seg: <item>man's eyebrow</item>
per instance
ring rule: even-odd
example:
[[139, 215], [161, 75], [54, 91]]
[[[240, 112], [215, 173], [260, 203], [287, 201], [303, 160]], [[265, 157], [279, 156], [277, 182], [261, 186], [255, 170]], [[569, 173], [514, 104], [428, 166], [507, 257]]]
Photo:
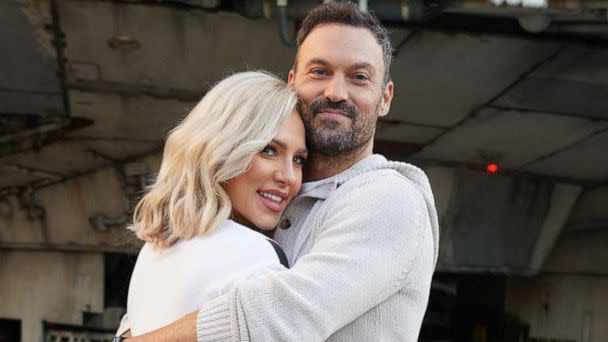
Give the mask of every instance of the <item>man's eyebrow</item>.
[[[371, 63], [365, 62], [358, 62], [349, 66], [349, 69], [352, 70], [364, 69], [371, 73], [373, 77], [375, 73], [375, 68]], [[313, 58], [306, 63], [307, 66], [316, 64], [319, 65], [323, 65], [325, 66], [330, 64], [327, 60], [320, 58]]]
[[314, 64], [327, 65], [329, 64], [329, 62], [321, 58], [313, 58], [306, 63], [307, 66], [310, 65]]
[[351, 66], [350, 67], [351, 70], [365, 69], [373, 75], [375, 73], [375, 69], [373, 65], [369, 63], [365, 62], [358, 62], [360, 63], [356, 63]]
[[[288, 148], [286, 143], [282, 141], [275, 138], [271, 140], [273, 141], [272, 142], [280, 146], [281, 148], [286, 150]], [[308, 153], [307, 149], [305, 148], [295, 151], [297, 152], [295, 153]]]

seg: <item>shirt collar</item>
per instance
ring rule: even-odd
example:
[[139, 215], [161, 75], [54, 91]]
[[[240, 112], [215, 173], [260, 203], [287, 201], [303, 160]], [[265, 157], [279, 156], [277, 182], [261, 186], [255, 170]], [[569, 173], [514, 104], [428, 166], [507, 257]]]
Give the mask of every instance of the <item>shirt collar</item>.
[[387, 161], [385, 157], [377, 154], [373, 154], [359, 161], [343, 171], [333, 176], [318, 181], [321, 183], [306, 193], [300, 193], [297, 197], [309, 197], [321, 199], [327, 199], [331, 193], [335, 191], [338, 187], [346, 181], [358, 175], [374, 169], [377, 165]]

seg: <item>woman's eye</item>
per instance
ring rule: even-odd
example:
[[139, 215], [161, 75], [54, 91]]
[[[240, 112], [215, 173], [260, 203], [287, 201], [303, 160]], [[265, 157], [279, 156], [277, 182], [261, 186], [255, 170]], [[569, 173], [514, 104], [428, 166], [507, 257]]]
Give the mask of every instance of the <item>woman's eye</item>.
[[267, 156], [276, 156], [276, 149], [271, 146], [266, 146], [259, 152]]
[[306, 157], [296, 156], [293, 158], [294, 164], [299, 165], [303, 165], [306, 160]]

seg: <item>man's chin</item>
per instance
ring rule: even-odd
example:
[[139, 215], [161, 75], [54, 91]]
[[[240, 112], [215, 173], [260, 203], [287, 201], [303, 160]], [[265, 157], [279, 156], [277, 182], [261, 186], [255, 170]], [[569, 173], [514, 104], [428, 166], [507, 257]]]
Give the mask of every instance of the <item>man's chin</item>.
[[321, 133], [325, 131], [332, 131], [339, 130], [343, 132], [348, 131], [349, 127], [349, 122], [346, 120], [350, 120], [346, 117], [340, 118], [332, 118], [318, 117], [314, 119], [313, 127], [312, 127], [314, 131]]
[[344, 132], [339, 132], [333, 131], [329, 132], [324, 130], [325, 131], [313, 131], [310, 137], [311, 138], [306, 140], [310, 150], [316, 152], [320, 152], [325, 155], [333, 156], [341, 150], [344, 143]]

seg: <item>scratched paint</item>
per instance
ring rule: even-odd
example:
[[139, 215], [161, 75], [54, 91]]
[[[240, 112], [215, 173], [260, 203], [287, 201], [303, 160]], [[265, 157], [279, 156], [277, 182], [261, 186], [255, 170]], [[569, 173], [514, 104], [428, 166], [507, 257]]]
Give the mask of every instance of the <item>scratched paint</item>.
[[20, 9], [31, 26], [32, 30], [32, 38], [36, 41], [38, 49], [37, 49], [44, 57], [56, 58], [56, 51], [52, 42], [52, 35], [45, 29], [45, 25], [49, 25], [53, 23], [50, 8], [50, 0], [16, 0], [21, 7]]

